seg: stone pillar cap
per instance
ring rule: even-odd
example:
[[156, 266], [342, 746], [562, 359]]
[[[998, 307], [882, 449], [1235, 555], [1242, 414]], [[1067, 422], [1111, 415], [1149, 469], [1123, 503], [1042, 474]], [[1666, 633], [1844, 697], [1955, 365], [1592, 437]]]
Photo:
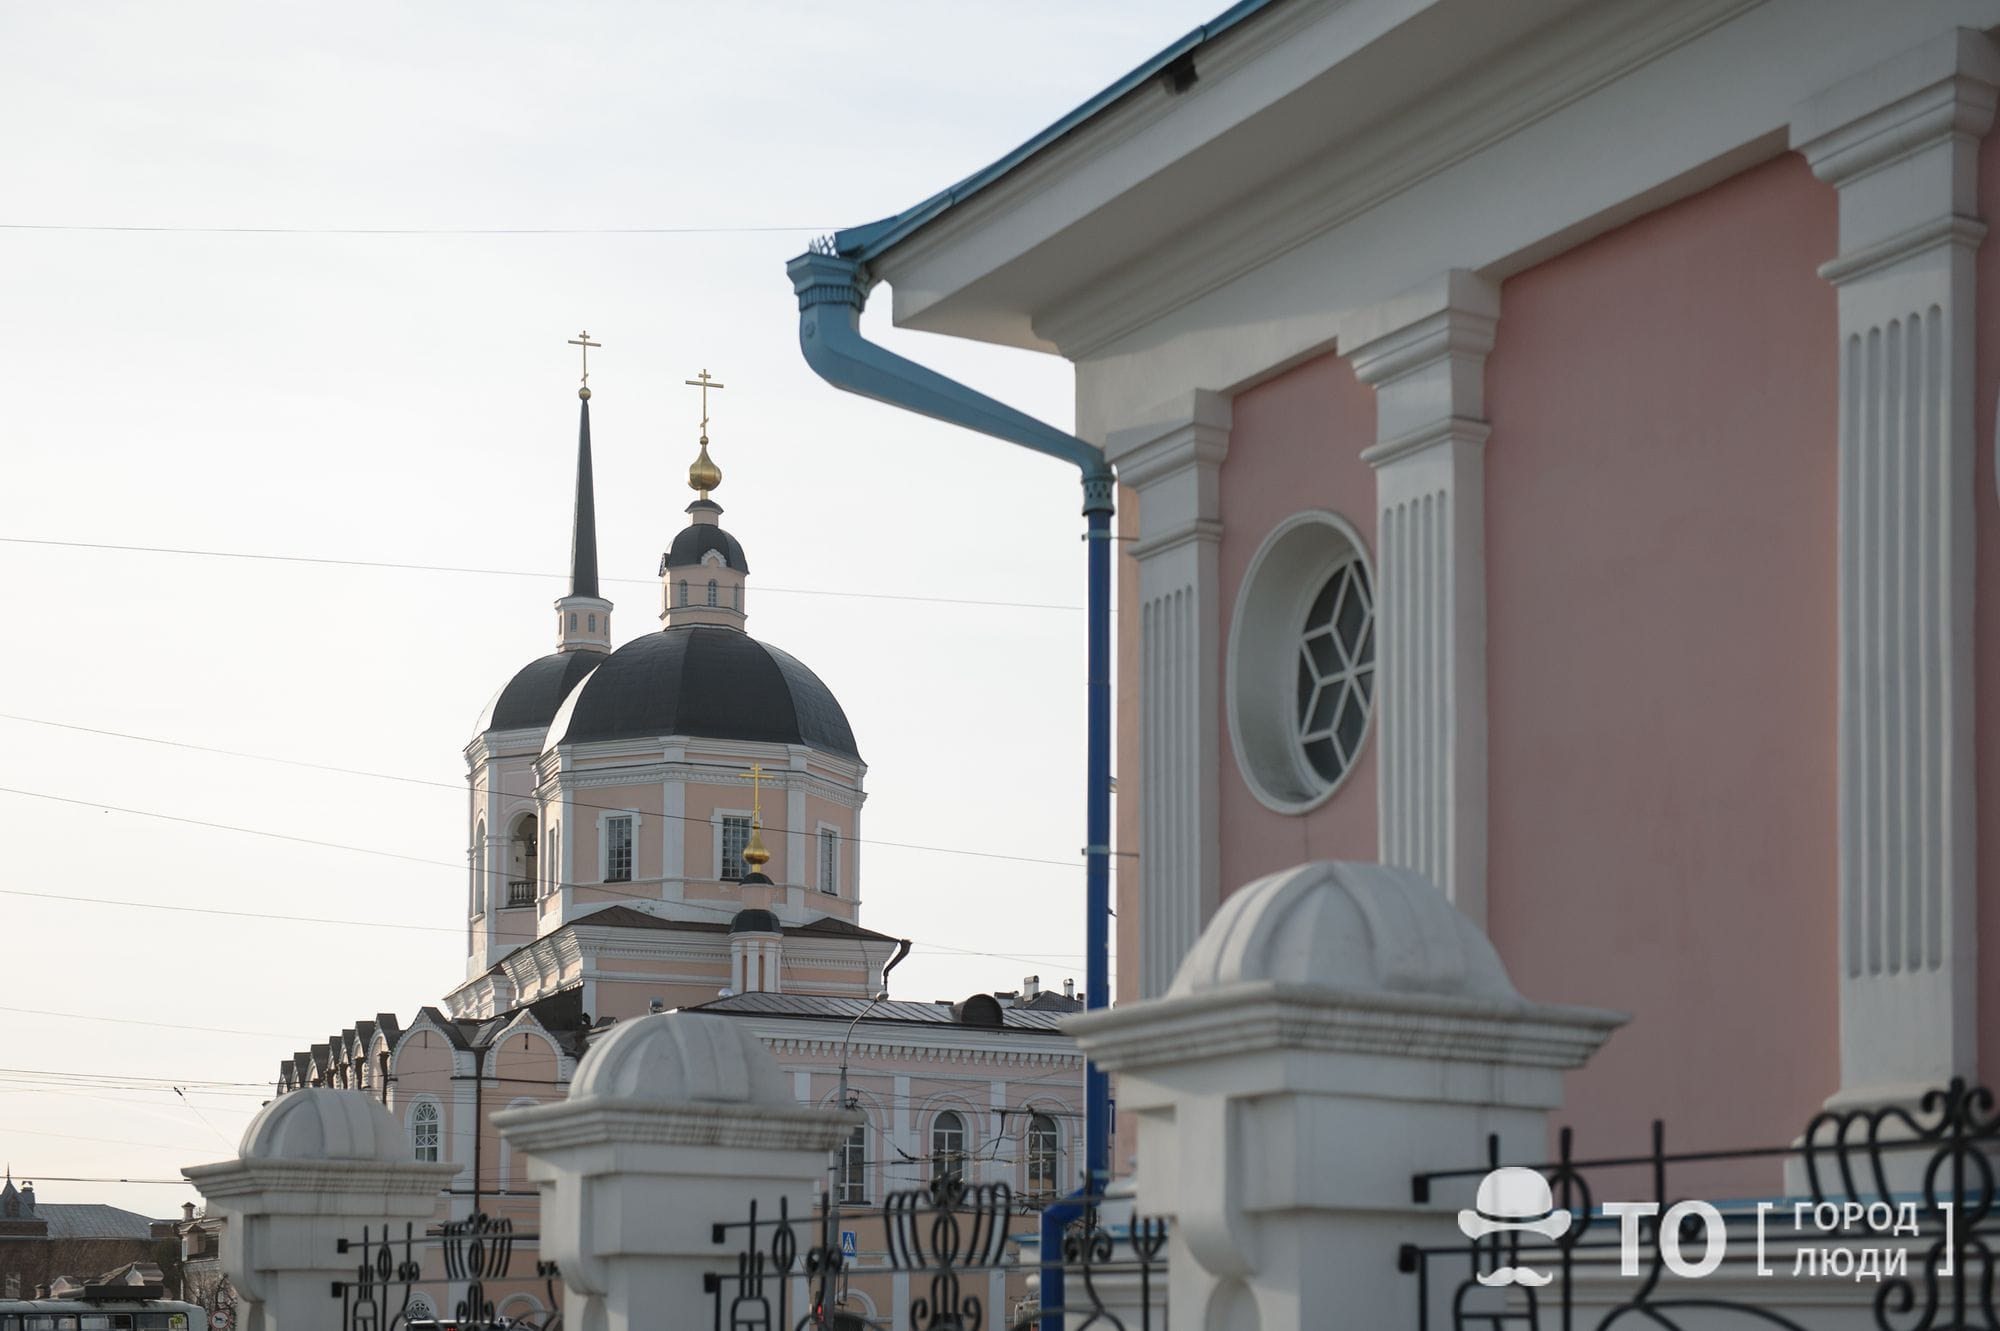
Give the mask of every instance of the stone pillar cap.
[[317, 1087], [288, 1092], [263, 1108], [247, 1126], [238, 1149], [242, 1160], [344, 1161], [415, 1163], [411, 1146], [398, 1119], [365, 1092]]
[[1413, 993], [1477, 999], [1510, 1006], [1523, 1003], [1486, 935], [1419, 872], [1373, 863], [1322, 861], [1300, 865], [1257, 880], [1227, 898], [1178, 969], [1168, 996], [1190, 995], [1256, 981], [1317, 986], [1352, 992]]
[[1275, 1053], [1357, 1054], [1560, 1068], [1579, 1067], [1627, 1015], [1598, 1009], [1531, 1003], [1518, 994], [1485, 934], [1419, 872], [1369, 863], [1324, 861], [1305, 864], [1255, 881], [1227, 899], [1182, 963], [1168, 992], [1158, 999], [1070, 1016], [1061, 1025], [1101, 1067], [1113, 1071], [1181, 1066]]
[[761, 1040], [737, 1021], [723, 1016], [662, 1013], [622, 1022], [585, 1054], [570, 1092], [569, 1101], [651, 1102], [665, 1104], [710, 1102], [794, 1106], [788, 1082]]

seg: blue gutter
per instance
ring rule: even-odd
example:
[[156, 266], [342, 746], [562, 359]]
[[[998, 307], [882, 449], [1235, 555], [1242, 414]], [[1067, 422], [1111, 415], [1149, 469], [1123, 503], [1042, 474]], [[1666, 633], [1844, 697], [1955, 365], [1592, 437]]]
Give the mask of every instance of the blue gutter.
[[[1110, 785], [1110, 550], [1115, 478], [1102, 450], [866, 340], [858, 327], [869, 284], [862, 263], [843, 255], [808, 252], [787, 265], [800, 306], [800, 346], [809, 366], [832, 386], [1038, 451], [1076, 465], [1081, 473], [1087, 552], [1086, 1010], [1108, 1008]], [[1092, 1061], [1086, 1065], [1085, 1166], [1083, 1190], [1043, 1212], [1043, 1259], [1043, 1331], [1061, 1331], [1063, 1287], [1060, 1259], [1062, 1227], [1103, 1194], [1109, 1182], [1109, 1096], [1107, 1075]]]
[[1118, 102], [1169, 71], [1175, 63], [1279, 0], [1240, 0], [1214, 19], [1189, 32], [998, 160], [900, 214], [836, 232], [832, 243], [835, 253], [867, 264], [943, 213], [979, 192]]

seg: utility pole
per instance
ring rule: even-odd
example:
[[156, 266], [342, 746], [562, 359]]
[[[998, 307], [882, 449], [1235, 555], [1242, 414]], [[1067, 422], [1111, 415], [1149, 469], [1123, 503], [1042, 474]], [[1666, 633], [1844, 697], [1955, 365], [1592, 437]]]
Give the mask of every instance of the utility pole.
[[[829, 1327], [833, 1274], [838, 1264], [832, 1257], [839, 1239], [840, 1209], [839, 1205], [840, 1173], [847, 1146], [844, 1142], [838, 1148], [830, 1165], [827, 1201], [823, 1211], [822, 1256], [818, 1294], [814, 1305], [813, 1326]], [[845, 1035], [839, 1073], [837, 1100], [843, 1110], [852, 1108], [849, 1102], [849, 1059], [853, 1035], [859, 1022], [889, 997], [887, 987], [889, 973], [911, 952], [911, 939], [899, 940], [897, 952], [883, 969], [880, 989], [850, 1024]]]

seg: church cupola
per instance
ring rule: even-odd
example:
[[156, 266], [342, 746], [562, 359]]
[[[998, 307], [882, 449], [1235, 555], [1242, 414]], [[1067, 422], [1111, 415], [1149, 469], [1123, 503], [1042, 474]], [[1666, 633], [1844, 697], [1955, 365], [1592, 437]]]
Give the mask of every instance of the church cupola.
[[710, 497], [722, 481], [722, 473], [709, 454], [707, 391], [724, 387], [704, 369], [698, 378], [685, 382], [702, 390], [702, 417], [698, 455], [689, 470], [688, 483], [698, 496], [687, 508], [691, 523], [677, 535], [659, 564], [663, 588], [661, 620], [668, 628], [693, 624], [709, 624], [741, 629], [746, 619], [745, 597], [748, 568], [741, 544], [718, 524], [723, 508]]
[[580, 418], [573, 522], [570, 591], [554, 603], [558, 619], [558, 653], [581, 651], [609, 652], [610, 645], [610, 615], [613, 604], [600, 596], [595, 523], [594, 501], [587, 361], [588, 350], [598, 345], [584, 332], [570, 342], [583, 348], [584, 364], [583, 381], [579, 389]]

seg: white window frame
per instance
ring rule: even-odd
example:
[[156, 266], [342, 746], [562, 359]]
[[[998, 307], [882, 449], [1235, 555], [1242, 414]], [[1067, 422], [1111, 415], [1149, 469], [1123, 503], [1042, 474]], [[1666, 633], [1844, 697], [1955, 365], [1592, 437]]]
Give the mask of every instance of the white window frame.
[[[598, 882], [603, 883], [633, 883], [638, 880], [638, 834], [646, 822], [646, 817], [636, 809], [604, 809], [598, 816]], [[628, 818], [632, 823], [632, 873], [626, 877], [612, 877], [612, 822]]]
[[842, 1205], [865, 1204], [867, 1200], [868, 1169], [867, 1164], [867, 1149], [870, 1124], [864, 1119], [836, 1148], [838, 1155], [838, 1167], [836, 1174], [837, 1201]]
[[[1227, 644], [1224, 685], [1228, 734], [1239, 771], [1261, 805], [1287, 816], [1308, 813], [1334, 796], [1360, 767], [1375, 726], [1377, 688], [1372, 685], [1362, 734], [1347, 767], [1331, 783], [1318, 776], [1299, 742], [1296, 683], [1303, 626], [1314, 598], [1339, 566], [1353, 560], [1368, 583], [1371, 606], [1382, 584], [1373, 555], [1352, 524], [1333, 512], [1315, 509], [1294, 514], [1275, 525], [1254, 554], [1238, 588]], [[1379, 633], [1379, 619], [1371, 607], [1370, 617]]]
[[[840, 861], [844, 854], [844, 837], [838, 825], [820, 821], [816, 827], [815, 857], [818, 889], [822, 893], [838, 896], [840, 891], [841, 869]], [[826, 852], [828, 835], [833, 836], [834, 856], [830, 883]]]
[[719, 881], [740, 881], [748, 872], [747, 866], [741, 868], [735, 878], [729, 878], [724, 873], [724, 819], [729, 818], [739, 818], [748, 823], [755, 817], [751, 809], [731, 809], [717, 808], [712, 812], [711, 821], [712, 834], [711, 838], [712, 848], [711, 861], [714, 878]]
[[[1023, 1133], [1024, 1187], [1029, 1196], [1059, 1195], [1062, 1170], [1063, 1133], [1060, 1118], [1043, 1108], [1029, 1105], [1027, 1126]], [[1049, 1165], [1046, 1179], [1037, 1184], [1035, 1166], [1037, 1158], [1035, 1138], [1037, 1120], [1045, 1120], [1052, 1131], [1053, 1142], [1047, 1154]]]
[[[445, 1160], [445, 1150], [442, 1107], [436, 1097], [422, 1096], [413, 1100], [408, 1121], [408, 1130], [415, 1158], [421, 1162], [436, 1162]], [[434, 1130], [434, 1137], [429, 1145], [432, 1155], [426, 1157], [423, 1153], [426, 1148], [419, 1131], [424, 1110], [429, 1110], [432, 1117], [429, 1121]]]
[[955, 1105], [940, 1106], [932, 1115], [928, 1131], [929, 1143], [928, 1157], [933, 1178], [944, 1172], [943, 1166], [947, 1153], [939, 1149], [939, 1137], [942, 1119], [949, 1113], [958, 1120], [958, 1142], [955, 1154], [957, 1167], [962, 1179], [966, 1176], [965, 1166], [969, 1163], [969, 1152], [967, 1144], [973, 1137], [969, 1111]]

